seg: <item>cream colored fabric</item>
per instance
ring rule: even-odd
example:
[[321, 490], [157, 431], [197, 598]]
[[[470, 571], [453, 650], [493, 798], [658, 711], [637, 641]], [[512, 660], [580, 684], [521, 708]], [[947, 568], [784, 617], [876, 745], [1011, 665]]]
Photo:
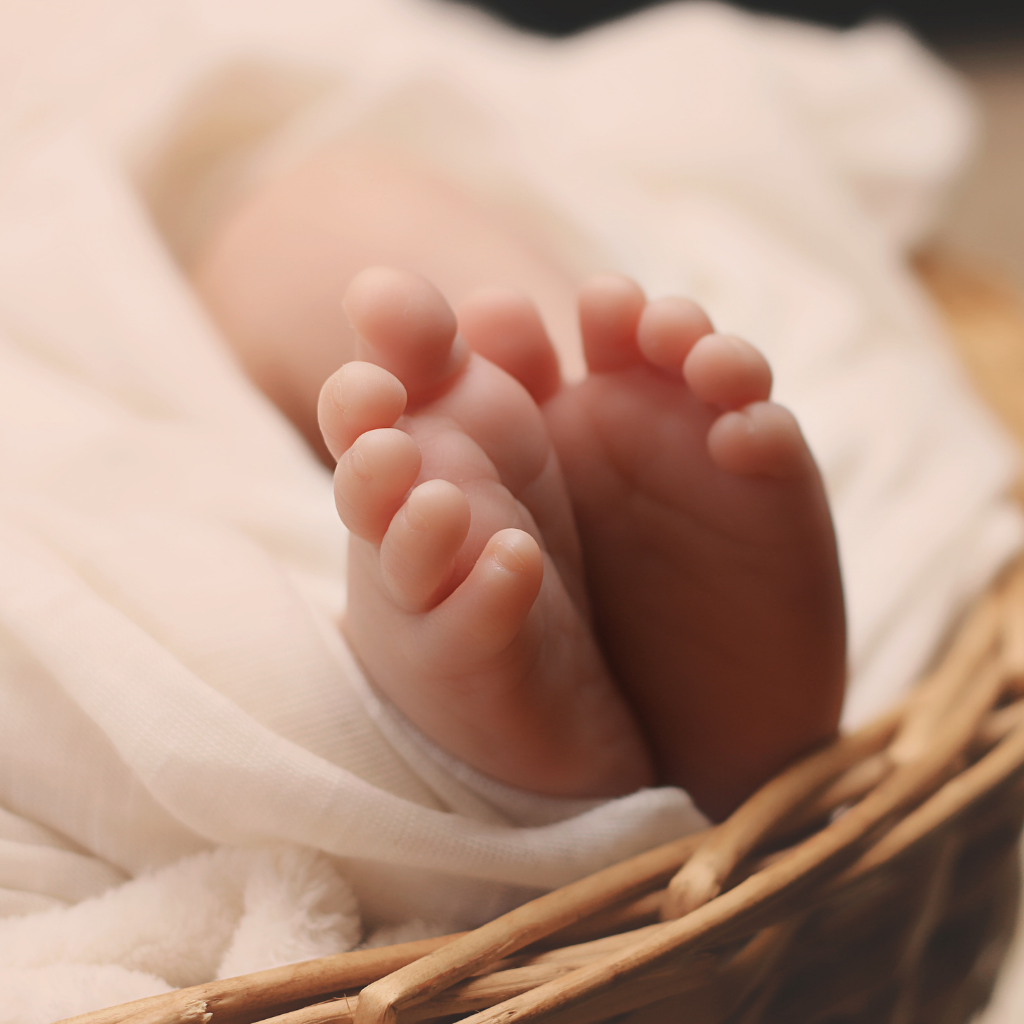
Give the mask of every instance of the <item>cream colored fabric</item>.
[[850, 603], [853, 722], [879, 708], [921, 667], [952, 618], [1021, 542], [1021, 520], [1001, 498], [1014, 469], [1011, 449], [959, 378], [931, 312], [902, 264], [902, 249], [928, 227], [943, 186], [969, 147], [970, 115], [954, 83], [899, 31], [875, 27], [845, 36], [751, 18], [717, 5], [674, 5], [564, 43], [528, 39], [457, 6], [404, 0], [45, 0], [0, 10], [0, 902], [0, 1021], [38, 1022], [189, 982], [343, 948], [383, 924], [384, 938], [476, 923], [526, 897], [704, 823], [684, 793], [664, 788], [605, 803], [544, 800], [485, 781], [437, 751], [380, 703], [359, 673], [335, 626], [344, 609], [345, 536], [333, 510], [330, 478], [279, 414], [245, 381], [198, 305], [178, 264], [244, 188], [340, 133], [382, 135], [519, 216], [577, 260], [631, 271], [652, 292], [687, 291], [706, 303], [718, 325], [762, 344], [775, 364], [778, 395], [796, 410], [822, 463], [835, 507]]

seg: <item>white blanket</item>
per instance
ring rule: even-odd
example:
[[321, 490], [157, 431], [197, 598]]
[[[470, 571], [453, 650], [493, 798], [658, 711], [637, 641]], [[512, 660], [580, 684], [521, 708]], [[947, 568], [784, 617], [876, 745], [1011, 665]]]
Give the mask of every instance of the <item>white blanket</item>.
[[824, 470], [837, 519], [851, 624], [850, 724], [875, 712], [920, 670], [955, 616], [1021, 543], [1021, 520], [1003, 496], [1016, 468], [1012, 448], [962, 382], [934, 316], [904, 265], [905, 250], [929, 228], [944, 187], [970, 147], [971, 113], [950, 77], [897, 29], [876, 26], [844, 35], [741, 15], [716, 4], [672, 5], [563, 43], [524, 37], [457, 6], [398, 0], [41, 0], [0, 9], [0, 984], [0, 1021], [35, 1023], [178, 986], [351, 947], [377, 929], [374, 941], [477, 923], [527, 897], [705, 823], [684, 793], [667, 787], [604, 803], [547, 800], [490, 783], [433, 749], [379, 702], [360, 675], [335, 626], [344, 609], [345, 534], [333, 510], [330, 478], [279, 414], [243, 377], [198, 304], [174, 255], [187, 260], [213, 215], [237, 188], [342, 132], [381, 134], [560, 241], [565, 255], [632, 272], [652, 293], [686, 291], [707, 304], [717, 324], [763, 345], [775, 367], [778, 397], [797, 412]]

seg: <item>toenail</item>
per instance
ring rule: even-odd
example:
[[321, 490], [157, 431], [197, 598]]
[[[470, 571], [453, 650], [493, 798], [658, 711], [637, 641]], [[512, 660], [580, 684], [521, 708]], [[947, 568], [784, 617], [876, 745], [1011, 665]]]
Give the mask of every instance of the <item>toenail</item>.
[[406, 524], [411, 531], [418, 532], [423, 532], [429, 529], [430, 524], [424, 515], [415, 506], [414, 502], [407, 502], [404, 513]]
[[495, 558], [503, 567], [512, 572], [521, 572], [525, 567], [525, 561], [516, 549], [515, 544], [505, 540], [500, 540], [495, 545], [493, 553]]
[[368, 481], [372, 478], [373, 474], [358, 444], [350, 448], [350, 467], [353, 474], [363, 481]]
[[342, 373], [338, 372], [332, 376], [331, 381], [330, 395], [335, 406], [340, 410], [344, 412], [346, 406], [344, 380]]

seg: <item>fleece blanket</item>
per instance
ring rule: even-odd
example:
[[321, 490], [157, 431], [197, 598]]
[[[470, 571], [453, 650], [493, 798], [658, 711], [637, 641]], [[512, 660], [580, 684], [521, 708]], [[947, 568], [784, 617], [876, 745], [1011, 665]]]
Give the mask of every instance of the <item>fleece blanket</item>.
[[[944, 188], [971, 147], [972, 113], [954, 80], [899, 29], [878, 24], [845, 34], [748, 16], [715, 4], [673, 4], [563, 42], [526, 37], [455, 4], [407, 0], [43, 0], [0, 8], [0, 962], [0, 1021], [32, 1024], [179, 986], [343, 949], [475, 924], [534, 894], [706, 823], [684, 792], [662, 787], [604, 803], [544, 799], [495, 784], [438, 752], [379, 700], [340, 639], [347, 538], [333, 510], [330, 475], [240, 371], [189, 286], [186, 266], [212, 224], [255, 182], [345, 132], [385, 138], [558, 242], [565, 257], [631, 272], [652, 293], [687, 292], [706, 304], [718, 326], [761, 344], [775, 365], [778, 398], [796, 410], [823, 469], [837, 521], [851, 626], [849, 725], [880, 709], [923, 667], [953, 619], [1021, 544], [1022, 520], [1003, 496], [1016, 470], [1012, 448], [962, 381], [933, 312], [905, 267], [905, 254], [935, 219]], [[568, 371], [579, 372], [579, 353], [563, 352]]]

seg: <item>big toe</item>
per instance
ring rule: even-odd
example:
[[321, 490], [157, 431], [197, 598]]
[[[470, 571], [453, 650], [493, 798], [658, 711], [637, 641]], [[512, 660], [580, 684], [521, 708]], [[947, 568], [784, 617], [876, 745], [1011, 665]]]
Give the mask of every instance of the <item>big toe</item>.
[[388, 370], [400, 380], [411, 396], [420, 396], [442, 385], [464, 367], [469, 357], [468, 347], [457, 335], [456, 317], [439, 291], [425, 279], [411, 272], [385, 267], [371, 267], [361, 272], [350, 282], [343, 300], [345, 310], [358, 335], [357, 356]]

